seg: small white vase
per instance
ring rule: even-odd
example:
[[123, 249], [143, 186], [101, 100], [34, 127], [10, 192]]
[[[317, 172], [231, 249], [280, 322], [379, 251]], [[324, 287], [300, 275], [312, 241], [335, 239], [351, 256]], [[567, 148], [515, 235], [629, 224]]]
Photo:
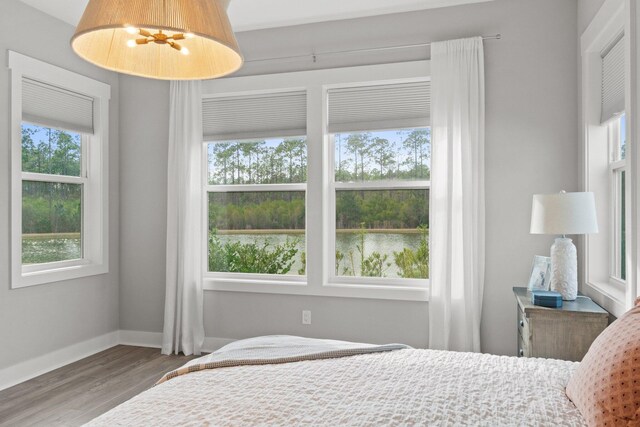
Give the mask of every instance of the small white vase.
[[550, 290], [562, 293], [563, 300], [574, 301], [577, 297], [577, 253], [576, 248], [571, 239], [562, 237], [556, 238], [554, 243], [551, 248], [551, 273]]

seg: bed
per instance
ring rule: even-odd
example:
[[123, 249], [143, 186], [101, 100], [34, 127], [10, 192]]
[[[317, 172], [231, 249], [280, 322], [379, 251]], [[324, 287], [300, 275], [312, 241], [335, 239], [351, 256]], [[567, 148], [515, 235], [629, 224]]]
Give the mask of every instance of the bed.
[[209, 355], [191, 361], [183, 367], [164, 376], [157, 385], [90, 422], [88, 426], [229, 425], [291, 425], [308, 424], [318, 426], [353, 425], [449, 425], [518, 426], [522, 425], [577, 426], [586, 425], [579, 411], [565, 394], [565, 387], [579, 363], [548, 359], [520, 358], [482, 354], [415, 349], [401, 345], [378, 346], [367, 344], [286, 336], [270, 336], [237, 341]]

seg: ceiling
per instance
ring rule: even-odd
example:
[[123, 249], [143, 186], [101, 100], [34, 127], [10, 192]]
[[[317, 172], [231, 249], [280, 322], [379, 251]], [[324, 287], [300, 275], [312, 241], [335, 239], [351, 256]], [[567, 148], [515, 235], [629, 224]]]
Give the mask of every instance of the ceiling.
[[[229, 7], [229, 17], [235, 32], [302, 24], [403, 12], [482, 2], [491, 0], [322, 0], [318, 1], [306, 0], [232, 0]], [[20, 0], [25, 3], [72, 25], [76, 26], [89, 0]]]

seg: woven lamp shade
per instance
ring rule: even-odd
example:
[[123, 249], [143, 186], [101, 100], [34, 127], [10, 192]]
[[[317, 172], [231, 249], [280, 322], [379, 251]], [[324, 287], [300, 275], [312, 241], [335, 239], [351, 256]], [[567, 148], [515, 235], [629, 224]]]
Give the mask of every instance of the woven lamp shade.
[[[110, 70], [143, 77], [171, 80], [196, 80], [220, 77], [238, 70], [244, 62], [226, 12], [228, 1], [222, 0], [90, 0], [71, 40], [73, 50], [82, 58], [96, 65]], [[184, 56], [180, 51], [165, 44], [149, 43], [130, 47], [126, 44], [141, 36], [130, 33], [132, 27], [154, 33], [161, 31], [166, 35], [184, 34], [190, 37], [178, 40], [179, 45], [190, 53]]]

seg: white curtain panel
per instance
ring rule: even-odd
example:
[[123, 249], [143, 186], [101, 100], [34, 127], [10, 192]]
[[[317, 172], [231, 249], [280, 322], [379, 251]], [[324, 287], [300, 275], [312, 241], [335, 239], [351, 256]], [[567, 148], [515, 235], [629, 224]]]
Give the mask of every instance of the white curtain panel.
[[170, 86], [170, 112], [168, 162], [167, 223], [166, 262], [166, 290], [162, 354], [180, 353], [199, 355], [204, 339], [203, 311], [202, 270], [203, 263], [200, 236], [202, 214], [201, 195], [202, 166], [201, 162], [202, 150], [202, 110], [201, 81], [171, 81]]
[[480, 327], [484, 280], [485, 225], [484, 204], [484, 67], [482, 38], [474, 38], [431, 43], [432, 90], [431, 106], [432, 144], [431, 199], [430, 231], [431, 283], [429, 306], [429, 347], [435, 349], [480, 352]]

